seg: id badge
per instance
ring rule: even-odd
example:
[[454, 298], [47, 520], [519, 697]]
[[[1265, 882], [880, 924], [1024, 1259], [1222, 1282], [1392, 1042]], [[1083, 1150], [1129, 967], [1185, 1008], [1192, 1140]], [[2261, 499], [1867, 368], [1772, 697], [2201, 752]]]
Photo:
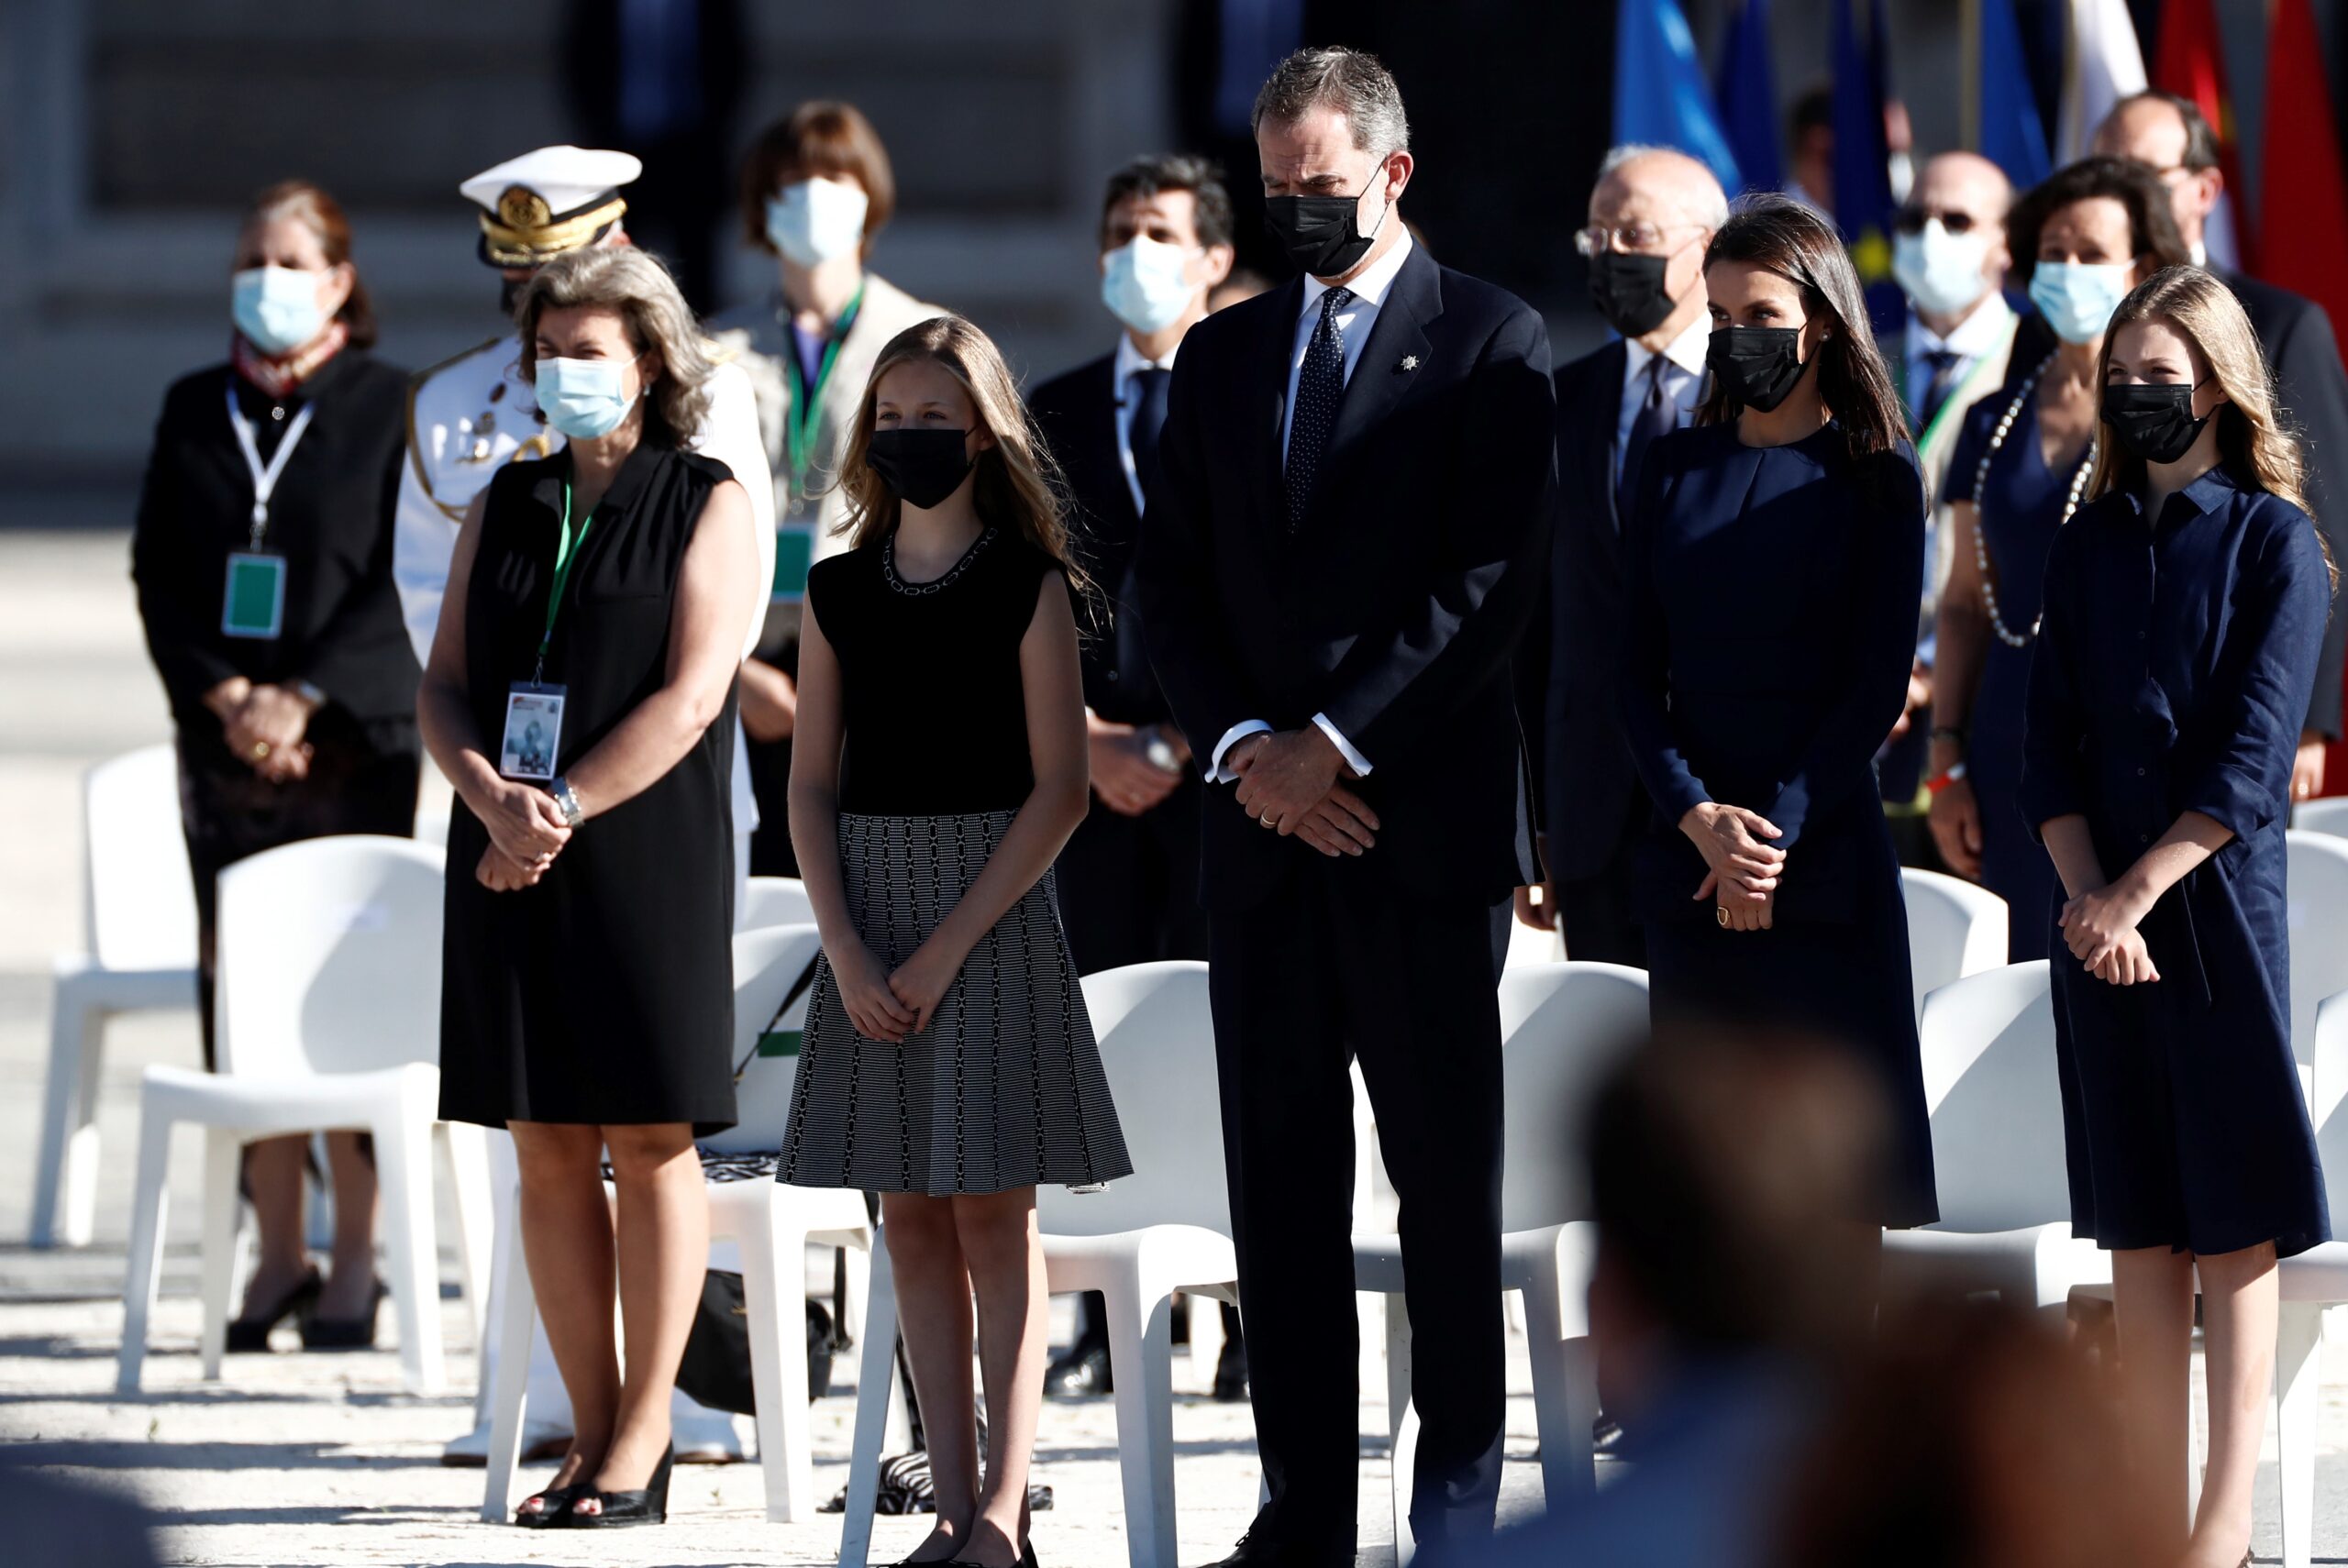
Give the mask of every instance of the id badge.
[[785, 522], [777, 525], [775, 567], [770, 597], [771, 602], [797, 604], [803, 602], [814, 556], [815, 541], [814, 525], [804, 522]]
[[554, 778], [565, 702], [564, 687], [517, 682], [510, 688], [499, 766], [500, 775], [511, 778], [544, 781]]
[[229, 553], [227, 560], [222, 629], [226, 636], [271, 641], [281, 635], [285, 592], [285, 559], [282, 557], [248, 551]]

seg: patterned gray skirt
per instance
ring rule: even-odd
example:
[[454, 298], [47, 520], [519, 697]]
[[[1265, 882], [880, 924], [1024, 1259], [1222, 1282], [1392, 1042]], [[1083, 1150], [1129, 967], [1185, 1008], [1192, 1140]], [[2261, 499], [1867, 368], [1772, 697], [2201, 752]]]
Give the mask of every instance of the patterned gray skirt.
[[[818, 960], [778, 1179], [794, 1185], [943, 1195], [992, 1193], [1032, 1185], [1093, 1186], [1129, 1174], [1132, 1168], [1058, 912], [1053, 876], [1047, 872], [975, 946], [926, 1027], [896, 1044], [862, 1038], [847, 1011], [828, 957]], [[847, 903], [864, 941], [885, 971], [903, 963], [958, 902], [1002, 840], [1013, 812], [945, 816], [840, 815], [839, 844]]]

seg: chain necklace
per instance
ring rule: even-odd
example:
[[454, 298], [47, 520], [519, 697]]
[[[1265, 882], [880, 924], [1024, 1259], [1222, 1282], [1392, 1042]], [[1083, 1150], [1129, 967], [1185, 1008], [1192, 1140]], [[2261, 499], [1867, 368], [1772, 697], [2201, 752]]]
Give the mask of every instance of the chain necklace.
[[[2038, 634], [2043, 617], [2033, 619], [2026, 635], [2013, 632], [2001, 618], [1981, 513], [1981, 500], [1991, 464], [2040, 380], [2053, 365], [2056, 355], [2051, 352], [2023, 382], [1999, 421], [1977, 466], [1970, 500], [1976, 508], [1974, 547], [1985, 605], [1994, 635], [2008, 646], [2018, 649], [2028, 647]], [[2078, 468], [2071, 480], [2058, 528], [2068, 524], [2077, 508], [2096, 464], [2099, 444], [2092, 434]]]

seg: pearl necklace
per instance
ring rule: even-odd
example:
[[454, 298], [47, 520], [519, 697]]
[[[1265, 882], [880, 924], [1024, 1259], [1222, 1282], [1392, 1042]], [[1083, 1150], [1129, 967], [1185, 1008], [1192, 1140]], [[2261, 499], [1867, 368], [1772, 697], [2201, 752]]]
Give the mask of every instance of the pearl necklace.
[[[2039, 381], [2052, 366], [2056, 356], [2051, 352], [2024, 381], [1997, 425], [1978, 465], [1970, 499], [1976, 509], [1974, 547], [1985, 605], [1993, 632], [2005, 645], [2018, 649], [2028, 647], [2038, 634], [2043, 617], [2033, 620], [2027, 634], [2015, 634], [2001, 618], [1981, 513], [1981, 500], [1991, 464]], [[2059, 527], [2068, 524], [2077, 508], [2099, 456], [2097, 439], [2091, 436], [2078, 468], [2070, 483]]]

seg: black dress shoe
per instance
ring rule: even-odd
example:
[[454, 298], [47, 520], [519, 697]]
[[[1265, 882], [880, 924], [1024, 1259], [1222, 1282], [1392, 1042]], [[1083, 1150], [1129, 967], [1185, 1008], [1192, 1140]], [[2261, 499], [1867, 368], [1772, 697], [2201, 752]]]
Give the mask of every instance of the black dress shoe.
[[[604, 1491], [591, 1485], [580, 1487], [560, 1522], [561, 1529], [614, 1529], [665, 1523], [670, 1478], [674, 1463], [674, 1451], [672, 1446], [664, 1453], [645, 1488]], [[601, 1512], [592, 1514], [581, 1513], [577, 1504], [592, 1497], [597, 1500]]]
[[323, 1286], [323, 1279], [314, 1267], [274, 1305], [261, 1312], [231, 1320], [227, 1326], [226, 1351], [241, 1353], [268, 1352], [270, 1333], [277, 1324], [290, 1318], [297, 1319], [305, 1329]]
[[1067, 1355], [1047, 1368], [1044, 1391], [1050, 1397], [1067, 1398], [1109, 1395], [1114, 1392], [1110, 1355], [1106, 1346], [1085, 1346], [1080, 1343]]
[[1249, 1397], [1247, 1361], [1243, 1342], [1226, 1340], [1220, 1353], [1213, 1386], [1213, 1397], [1216, 1402], [1230, 1403], [1246, 1402]]
[[388, 1296], [388, 1287], [381, 1278], [374, 1279], [369, 1305], [362, 1317], [347, 1320], [330, 1320], [314, 1316], [305, 1318], [301, 1325], [304, 1349], [316, 1352], [335, 1352], [373, 1349], [376, 1341], [378, 1308]]
[[1351, 1550], [1335, 1549], [1315, 1551], [1275, 1540], [1250, 1529], [1239, 1538], [1231, 1552], [1207, 1568], [1352, 1568], [1356, 1555]]

